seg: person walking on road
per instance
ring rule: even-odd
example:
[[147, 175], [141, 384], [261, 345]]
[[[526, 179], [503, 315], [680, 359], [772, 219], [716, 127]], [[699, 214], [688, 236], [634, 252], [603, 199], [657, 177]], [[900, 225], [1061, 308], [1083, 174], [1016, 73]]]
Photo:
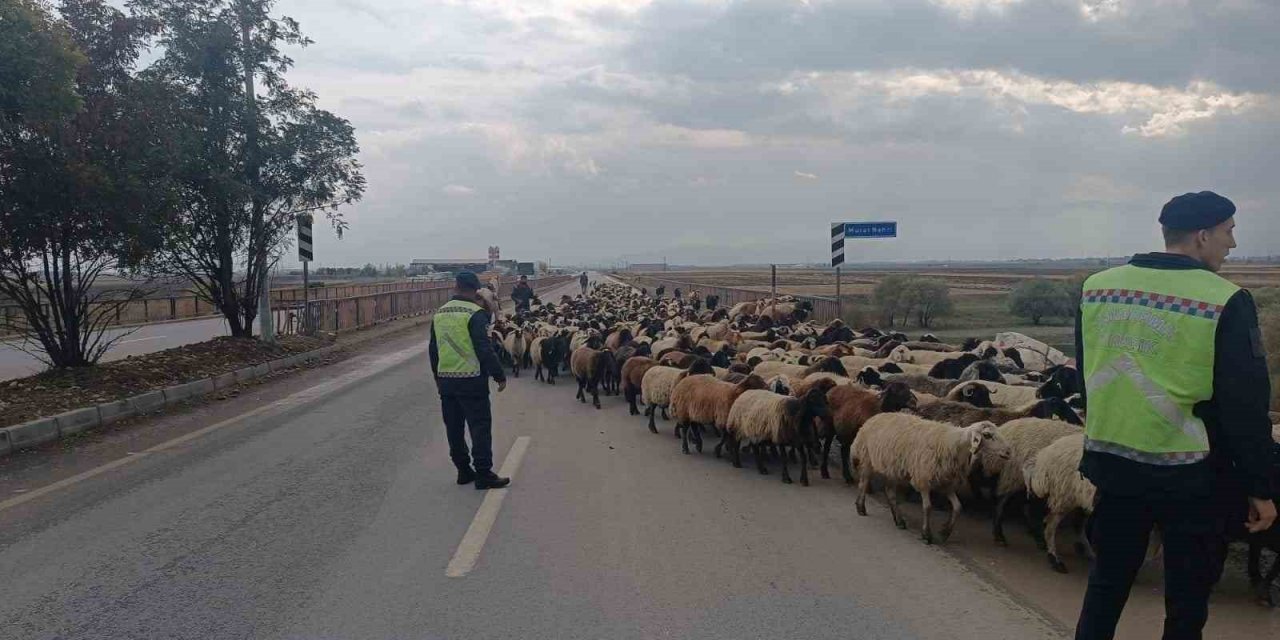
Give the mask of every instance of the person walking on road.
[[1078, 368], [1084, 379], [1087, 404], [1086, 437], [1080, 471], [1098, 488], [1088, 536], [1096, 554], [1075, 635], [1082, 640], [1112, 639], [1136, 574], [1143, 563], [1152, 529], [1159, 528], [1164, 549], [1166, 614], [1163, 639], [1199, 639], [1208, 617], [1208, 598], [1222, 571], [1229, 534], [1267, 530], [1276, 519], [1277, 480], [1272, 475], [1268, 376], [1254, 302], [1248, 292], [1216, 274], [1232, 248], [1235, 206], [1228, 199], [1208, 191], [1175, 197], [1163, 207], [1160, 218], [1167, 251], [1134, 256], [1127, 265], [1093, 275], [1084, 284], [1076, 331]]
[[518, 282], [512, 290], [511, 297], [514, 303], [517, 312], [523, 311], [528, 312], [530, 309], [531, 301], [534, 297], [534, 293], [528, 282], [527, 276], [521, 275]]
[[[489, 313], [478, 304], [479, 278], [472, 272], [457, 273], [454, 296], [437, 310], [433, 320], [429, 354], [432, 370], [441, 400], [442, 417], [445, 423], [451, 458], [457, 469], [457, 483], [462, 486], [473, 482], [476, 489], [502, 488], [510, 484], [510, 480], [496, 475], [492, 470], [493, 461], [491, 428], [492, 422], [488, 378], [495, 380], [499, 393], [505, 389], [506, 381], [503, 370], [488, 337]], [[471, 446], [469, 451], [464, 432], [470, 430]]]
[[581, 287], [582, 295], [585, 296], [587, 295], [588, 287], [589, 280], [587, 272], [583, 271], [579, 277], [579, 282]]

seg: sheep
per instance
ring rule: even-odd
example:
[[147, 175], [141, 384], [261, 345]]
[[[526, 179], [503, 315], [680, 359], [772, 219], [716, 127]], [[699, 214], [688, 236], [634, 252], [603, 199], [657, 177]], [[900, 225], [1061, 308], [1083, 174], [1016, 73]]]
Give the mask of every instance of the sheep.
[[822, 435], [821, 474], [822, 479], [829, 479], [829, 456], [833, 440], [838, 438], [840, 442], [840, 453], [843, 478], [848, 485], [853, 483], [849, 457], [852, 444], [859, 430], [870, 417], [883, 412], [893, 412], [915, 407], [917, 402], [906, 385], [899, 383], [888, 383], [884, 390], [877, 392], [852, 386], [835, 386], [828, 391], [827, 400], [832, 414]]
[[882, 375], [883, 380], [887, 382], [898, 382], [906, 385], [913, 390], [941, 397], [947, 395], [955, 385], [955, 381], [933, 378], [926, 375], [917, 375], [901, 373]]
[[518, 378], [521, 366], [527, 352], [529, 346], [528, 337], [523, 329], [519, 328], [515, 328], [506, 335], [503, 340], [503, 346], [511, 356], [512, 360], [512, 372], [513, 376]]
[[644, 375], [649, 369], [658, 365], [652, 358], [644, 356], [634, 356], [624, 362], [621, 371], [621, 386], [624, 397], [628, 404], [630, 415], [639, 415], [640, 413], [636, 404], [637, 398], [640, 394]]
[[[996, 504], [993, 517], [993, 538], [999, 546], [1009, 546], [1003, 531], [1003, 518], [1008, 502], [1014, 497], [1025, 493], [1026, 479], [1023, 474], [1024, 467], [1041, 450], [1059, 438], [1082, 432], [1080, 427], [1061, 421], [1036, 418], [1021, 418], [998, 426], [997, 431], [1001, 438], [1010, 444], [1011, 452], [1010, 460], [996, 476], [995, 485]], [[1034, 527], [1028, 510], [1027, 521], [1032, 531], [1032, 536], [1043, 550], [1044, 541], [1040, 531]]]
[[[757, 375], [748, 375], [739, 383], [723, 382], [707, 375], [688, 375], [676, 384], [671, 393], [671, 413], [676, 424], [676, 429], [682, 433], [682, 453], [689, 454], [689, 442], [692, 436], [697, 452], [702, 453], [701, 428], [706, 425], [723, 433], [729, 411], [736, 399], [745, 391], [765, 389], [765, 381]], [[716, 447], [716, 457], [719, 457], [720, 447]]]
[[[548, 337], [538, 337], [530, 344], [530, 351], [535, 369], [535, 380], [545, 380], [547, 384], [555, 385], [555, 377], [561, 364], [565, 362], [568, 351], [568, 337], [562, 333]], [[544, 368], [546, 373], [544, 378]]]
[[655, 423], [655, 415], [660, 408], [664, 421], [669, 419], [667, 411], [670, 401], [670, 394], [674, 387], [685, 375], [708, 374], [712, 372], [709, 364], [705, 360], [699, 359], [687, 370], [672, 367], [657, 365], [644, 372], [641, 384], [641, 396], [643, 401], [647, 406], [644, 414], [648, 417], [648, 428], [653, 433], [658, 433]]
[[974, 362], [965, 368], [958, 378], [960, 382], [978, 380], [1001, 383], [1005, 382], [1005, 378], [994, 364], [988, 361], [983, 360]]
[[992, 407], [989, 392], [979, 381], [957, 385], [946, 397], [935, 402], [921, 402], [915, 411], [923, 417], [957, 425], [971, 424], [977, 421], [989, 421], [999, 425], [1020, 418], [1030, 417], [1045, 418], [1058, 418], [1071, 424], [1082, 425], [1080, 418], [1063, 400], [1054, 398], [1032, 401], [1020, 407]]
[[981, 359], [979, 356], [971, 353], [964, 353], [959, 355], [937, 363], [927, 372], [930, 377], [946, 379], [958, 379], [960, 376], [969, 365]]
[[1038, 397], [1036, 387], [1015, 386], [991, 381], [982, 380], [977, 382], [987, 388], [991, 392], [992, 402], [998, 407], [1024, 407], [1036, 401]]
[[907, 524], [899, 512], [898, 501], [899, 486], [908, 484], [921, 494], [923, 518], [921, 539], [931, 545], [935, 540], [930, 524], [932, 508], [931, 491], [937, 491], [945, 494], [951, 506], [951, 515], [937, 536], [937, 542], [944, 542], [949, 538], [961, 509], [957, 490], [963, 485], [974, 462], [983, 448], [996, 457], [1009, 458], [1008, 445], [998, 438], [994, 424], [983, 421], [961, 428], [903, 413], [881, 413], [867, 420], [853, 441], [852, 459], [858, 470], [859, 494], [856, 501], [857, 514], [866, 516], [865, 500], [873, 476], [883, 477], [892, 517], [897, 528], [905, 529]]
[[855, 384], [854, 380], [846, 377], [831, 373], [825, 372], [817, 372], [799, 379], [791, 378], [791, 395], [798, 397], [805, 395], [809, 389], [820, 380], [829, 380], [834, 384], [838, 386]]
[[816, 444], [816, 435], [813, 425], [815, 418], [824, 418], [829, 415], [826, 397], [830, 380], [814, 386], [803, 398], [779, 395], [767, 390], [745, 390], [733, 404], [727, 417], [722, 444], [727, 447], [734, 467], [741, 468], [741, 444], [746, 443], [752, 447], [759, 472], [763, 475], [768, 473], [764, 459], [766, 444], [779, 447], [782, 466], [782, 482], [791, 484], [786, 447], [790, 446], [792, 451], [800, 450], [800, 484], [808, 486], [809, 449]]
[[589, 391], [592, 396], [592, 404], [597, 410], [601, 409], [598, 392], [601, 380], [610, 367], [612, 355], [608, 350], [598, 350], [584, 345], [573, 352], [570, 361], [570, 369], [578, 383], [577, 399], [585, 403], [585, 391]]
[[1067, 568], [1058, 553], [1056, 545], [1056, 535], [1059, 524], [1068, 515], [1079, 509], [1091, 514], [1096, 492], [1096, 487], [1078, 471], [1084, 448], [1084, 433], [1080, 432], [1059, 438], [1039, 451], [1024, 468], [1023, 473], [1026, 479], [1028, 493], [1047, 501], [1048, 511], [1044, 526], [1044, 535], [1050, 567], [1060, 573], [1067, 573]]

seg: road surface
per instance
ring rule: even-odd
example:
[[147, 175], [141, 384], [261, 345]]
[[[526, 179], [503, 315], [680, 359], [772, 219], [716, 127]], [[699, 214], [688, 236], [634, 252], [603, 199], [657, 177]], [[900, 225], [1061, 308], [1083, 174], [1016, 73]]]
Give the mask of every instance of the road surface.
[[[0, 638], [467, 638], [647, 638], [861, 638], [1031, 639], [1060, 637], [1065, 628], [1031, 605], [988, 581], [951, 553], [892, 527], [883, 506], [872, 502], [870, 518], [854, 515], [851, 489], [830, 480], [805, 488], [740, 468], [706, 454], [682, 456], [667, 422], [655, 436], [615, 398], [603, 398], [603, 411], [577, 402], [568, 379], [551, 388], [525, 374], [495, 399], [495, 461], [515, 473], [511, 489], [487, 493], [456, 486], [420, 329], [342, 363], [252, 389], [233, 399], [98, 436], [74, 450], [48, 450], [0, 461]], [[1040, 566], [1044, 581], [1061, 579]]]

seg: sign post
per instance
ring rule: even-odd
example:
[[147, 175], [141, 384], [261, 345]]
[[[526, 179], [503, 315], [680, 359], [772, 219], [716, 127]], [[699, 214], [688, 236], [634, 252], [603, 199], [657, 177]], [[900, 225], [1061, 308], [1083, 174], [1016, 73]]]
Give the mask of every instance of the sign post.
[[303, 274], [304, 304], [301, 325], [303, 335], [311, 335], [309, 300], [309, 263], [313, 258], [312, 216], [308, 214], [302, 214], [297, 217], [298, 241], [298, 259], [302, 262]]
[[839, 318], [844, 319], [844, 301], [842, 295], [842, 273], [841, 266], [845, 261], [845, 239], [897, 238], [897, 221], [882, 221], [880, 222], [836, 222], [831, 224], [831, 266], [835, 268], [836, 274], [836, 292]]

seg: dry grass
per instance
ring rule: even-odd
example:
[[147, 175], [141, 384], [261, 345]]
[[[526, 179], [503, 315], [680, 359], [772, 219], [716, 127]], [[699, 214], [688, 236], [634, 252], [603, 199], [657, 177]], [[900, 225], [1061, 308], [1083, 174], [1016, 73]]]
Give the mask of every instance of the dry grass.
[[1264, 341], [1266, 346], [1267, 362], [1272, 384], [1271, 406], [1273, 410], [1280, 411], [1280, 309], [1275, 309], [1263, 314], [1260, 319], [1260, 323], [1264, 336]]

